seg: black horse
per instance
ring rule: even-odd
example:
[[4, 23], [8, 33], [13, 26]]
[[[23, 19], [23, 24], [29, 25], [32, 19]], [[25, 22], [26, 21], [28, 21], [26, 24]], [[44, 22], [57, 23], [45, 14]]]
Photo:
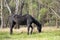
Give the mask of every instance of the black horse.
[[30, 15], [28, 14], [22, 15], [24, 16], [16, 14], [14, 15], [13, 15], [9, 17], [10, 29], [10, 34], [12, 34], [14, 25], [17, 24], [18, 26], [21, 25], [27, 25], [28, 29], [28, 33], [29, 35], [29, 31], [31, 27], [31, 33], [30, 31], [31, 35], [33, 30], [32, 23], [33, 23], [37, 25], [37, 29], [40, 34], [42, 27], [41, 23], [40, 23], [34, 18]]

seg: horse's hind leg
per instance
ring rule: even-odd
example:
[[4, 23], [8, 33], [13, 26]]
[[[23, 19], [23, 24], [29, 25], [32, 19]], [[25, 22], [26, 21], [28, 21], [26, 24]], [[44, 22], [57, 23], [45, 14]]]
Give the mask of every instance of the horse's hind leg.
[[20, 26], [18, 23], [18, 26], [17, 24], [19, 30]]
[[10, 34], [14, 33], [13, 32], [13, 28], [15, 24], [12, 23], [10, 26], [11, 26], [10, 29]]

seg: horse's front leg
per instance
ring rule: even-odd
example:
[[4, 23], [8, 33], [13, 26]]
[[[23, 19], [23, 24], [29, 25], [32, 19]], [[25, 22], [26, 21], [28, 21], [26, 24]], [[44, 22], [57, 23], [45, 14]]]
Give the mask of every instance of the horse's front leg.
[[28, 33], [27, 33], [29, 36], [29, 32], [31, 23], [29, 19], [27, 19], [27, 21]]
[[28, 26], [28, 30], [27, 34], [29, 35], [30, 26]]
[[33, 31], [33, 29], [32, 24], [30, 27], [31, 27], [31, 35]]

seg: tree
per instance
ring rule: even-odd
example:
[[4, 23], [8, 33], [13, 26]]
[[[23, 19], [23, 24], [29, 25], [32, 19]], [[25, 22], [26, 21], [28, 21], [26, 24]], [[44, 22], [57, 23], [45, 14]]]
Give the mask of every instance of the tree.
[[22, 0], [20, 2], [20, 10], [19, 8], [20, 12], [20, 15], [22, 15], [22, 11], [24, 6], [24, 2], [26, 1]]
[[31, 14], [33, 16], [34, 15], [32, 9], [32, 0], [28, 1], [29, 3], [28, 2], [29, 10], [29, 14]]
[[3, 20], [3, 0], [1, 0], [1, 29], [4, 25]]
[[19, 2], [19, 0], [15, 0], [16, 6], [15, 10], [15, 14], [19, 13], [18, 12]]
[[4, 0], [5, 3], [7, 8], [8, 8], [10, 15], [12, 14], [11, 10], [7, 2], [7, 0]]

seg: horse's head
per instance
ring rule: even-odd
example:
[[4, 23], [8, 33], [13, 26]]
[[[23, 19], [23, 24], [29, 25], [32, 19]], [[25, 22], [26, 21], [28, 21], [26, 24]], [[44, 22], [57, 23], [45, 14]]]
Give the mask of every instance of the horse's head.
[[38, 32], [40, 33], [42, 29], [42, 25], [40, 23], [37, 27]]

